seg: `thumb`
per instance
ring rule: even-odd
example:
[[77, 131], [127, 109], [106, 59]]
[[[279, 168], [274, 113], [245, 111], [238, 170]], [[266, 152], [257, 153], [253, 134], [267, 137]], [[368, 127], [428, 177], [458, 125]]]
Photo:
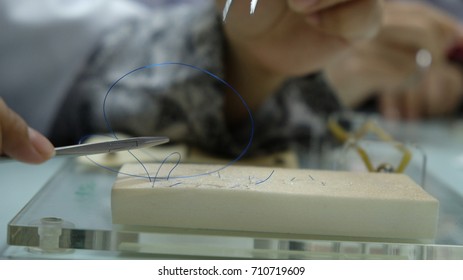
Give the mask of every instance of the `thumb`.
[[52, 144], [41, 134], [35, 130], [28, 127], [25, 121], [8, 107], [0, 97], [0, 154], [5, 154], [12, 158], [28, 163], [40, 163], [45, 161], [54, 155], [54, 149]]
[[288, 0], [288, 5], [294, 12], [305, 15], [308, 23], [322, 32], [331, 35], [340, 37], [350, 41], [369, 39], [375, 36], [381, 29], [383, 12], [382, 2], [378, 0], [327, 0], [323, 1], [303, 0]]

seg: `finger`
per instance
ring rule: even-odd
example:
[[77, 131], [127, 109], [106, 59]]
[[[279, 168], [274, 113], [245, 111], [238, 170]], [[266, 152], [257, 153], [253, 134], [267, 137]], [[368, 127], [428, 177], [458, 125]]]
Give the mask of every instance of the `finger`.
[[414, 90], [388, 90], [383, 92], [379, 98], [379, 109], [381, 113], [385, 118], [393, 120], [401, 120], [399, 119], [413, 120], [417, 119], [420, 115], [421, 110], [421, 100], [417, 96], [419, 97]]
[[446, 59], [446, 52], [460, 36], [461, 28], [456, 20], [452, 18], [448, 15], [436, 9], [424, 4], [405, 2], [391, 1], [385, 3], [384, 12], [384, 27], [377, 38], [383, 42], [406, 46], [413, 49], [425, 48], [431, 52], [435, 61], [442, 61]]
[[4, 154], [23, 162], [32, 163], [40, 163], [48, 159], [53, 156], [54, 152], [52, 144], [42, 135], [36, 131], [28, 127], [24, 120], [21, 118], [9, 108], [0, 97], [0, 154]]
[[378, 96], [378, 111], [382, 114], [384, 118], [391, 120], [398, 120], [402, 117], [401, 116], [398, 100], [397, 102], [397, 97], [393, 92], [389, 91], [384, 92]]
[[322, 9], [315, 13], [312, 11], [306, 12], [307, 18], [307, 22], [312, 25], [312, 26], [329, 35], [338, 36], [349, 41], [371, 38], [378, 33], [382, 22], [382, 6], [380, 1], [376, 0], [356, 0], [354, 1], [327, 1], [333, 5], [331, 5]]
[[428, 116], [442, 116], [450, 114], [455, 111], [463, 98], [463, 81], [461, 72], [458, 68], [451, 65], [446, 66], [448, 67], [441, 67], [433, 70], [433, 74], [430, 78], [427, 86], [428, 90], [426, 95], [427, 111]]
[[402, 106], [403, 110], [402, 113], [402, 117], [407, 120], [416, 120], [421, 118], [426, 115], [426, 104], [424, 101], [424, 95], [416, 88], [412, 88], [414, 89], [405, 90], [403, 94], [403, 102]]
[[353, 72], [360, 77], [363, 77], [362, 82], [370, 85], [369, 91], [374, 91], [389, 89], [396, 89], [404, 87], [408, 80], [416, 74], [417, 68], [413, 53], [405, 49], [395, 48], [390, 48], [381, 44], [371, 43], [365, 43], [367, 44], [356, 45], [355, 54], [350, 57]]
[[327, 8], [332, 7], [341, 3], [352, 1], [353, 0], [288, 0], [288, 4], [290, 8], [299, 13], [303, 13], [307, 14], [316, 12]]
[[447, 109], [443, 107], [448, 107], [446, 99], [449, 97], [447, 92], [443, 92], [443, 85], [440, 78], [436, 76], [440, 74], [436, 72], [434, 68], [429, 73], [426, 78], [423, 82], [422, 90], [421, 94], [423, 94], [426, 111], [426, 115], [427, 117], [440, 115], [443, 112], [447, 110]]

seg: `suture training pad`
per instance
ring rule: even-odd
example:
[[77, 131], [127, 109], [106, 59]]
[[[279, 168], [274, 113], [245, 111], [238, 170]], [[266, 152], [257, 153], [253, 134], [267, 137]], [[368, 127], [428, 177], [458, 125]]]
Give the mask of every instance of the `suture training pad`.
[[[147, 179], [119, 174], [112, 190], [112, 215], [114, 224], [240, 231], [360, 237], [412, 239], [429, 240], [435, 237], [438, 215], [439, 202], [404, 174], [360, 173], [295, 169], [232, 166], [208, 175], [193, 177], [188, 176], [219, 170], [220, 166], [192, 164], [182, 164], [173, 169], [168, 180], [166, 178], [174, 165], [165, 164], [159, 169], [159, 164], [147, 164], [146, 168], [152, 177], [159, 172], [154, 182]], [[121, 169], [121, 173], [135, 175], [148, 176], [140, 164], [126, 164]]]

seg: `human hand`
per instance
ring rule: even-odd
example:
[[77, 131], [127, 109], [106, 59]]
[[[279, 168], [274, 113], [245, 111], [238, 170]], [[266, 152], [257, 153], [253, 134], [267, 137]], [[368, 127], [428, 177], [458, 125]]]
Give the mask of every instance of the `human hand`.
[[[243, 96], [251, 108], [257, 107], [268, 95], [274, 91], [288, 78], [308, 74], [322, 68], [333, 55], [346, 49], [352, 41], [374, 36], [380, 28], [382, 11], [382, 0], [267, 0], [260, 1], [255, 13], [249, 16], [249, 1], [234, 1], [228, 13], [224, 28], [229, 47], [226, 62], [227, 79]], [[220, 0], [218, 4], [219, 11], [223, 8], [225, 0]], [[239, 114], [238, 107], [231, 105], [234, 114]]]
[[378, 94], [378, 110], [386, 119], [400, 119], [413, 120], [431, 117], [445, 116], [455, 112], [463, 100], [463, 70], [449, 64], [432, 67], [425, 75], [417, 86], [409, 89], [397, 90], [384, 90]]
[[51, 143], [42, 135], [33, 129], [28, 127], [24, 120], [21, 118], [6, 105], [2, 98], [0, 98], [0, 155], [6, 155], [17, 160], [29, 163], [40, 163], [45, 161], [54, 155], [54, 149]]
[[[377, 93], [380, 105], [378, 110], [388, 118], [402, 118], [409, 119], [446, 114], [454, 110], [463, 98], [463, 74], [460, 68], [448, 60], [448, 51], [456, 44], [463, 41], [463, 27], [454, 19], [430, 6], [414, 2], [387, 1], [385, 5], [384, 26], [378, 36], [373, 40], [356, 44], [351, 50], [329, 64], [325, 72], [328, 79], [338, 92], [340, 97], [348, 107], [355, 107], [370, 97], [373, 93]], [[432, 63], [429, 69], [418, 69], [416, 59], [416, 53], [421, 49], [426, 49], [432, 56]]]

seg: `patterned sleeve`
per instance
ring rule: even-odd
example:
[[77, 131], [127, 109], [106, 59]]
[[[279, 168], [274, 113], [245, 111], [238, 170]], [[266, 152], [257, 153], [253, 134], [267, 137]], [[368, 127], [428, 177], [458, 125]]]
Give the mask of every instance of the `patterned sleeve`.
[[[226, 124], [222, 111], [225, 86], [221, 82], [196, 68], [204, 69], [220, 77], [224, 76], [222, 58], [224, 43], [220, 20], [213, 6], [195, 3], [194, 9], [189, 3], [154, 11], [149, 17], [133, 19], [108, 31], [70, 91], [56, 120], [51, 138], [55, 145], [75, 143], [83, 136], [95, 133], [123, 132], [135, 136], [161, 135], [169, 137], [173, 142], [181, 142], [200, 147], [211, 152], [229, 155], [238, 155], [250, 140], [251, 122], [244, 123], [238, 130], [230, 131]], [[252, 114], [254, 121], [254, 136], [249, 153], [269, 152], [284, 147], [293, 140], [304, 141], [312, 135], [323, 134], [325, 117], [330, 112], [339, 109], [338, 102], [319, 74], [290, 81], [257, 111]], [[182, 66], [174, 64], [154, 65], [171, 62], [192, 65]], [[151, 66], [130, 73], [129, 72], [147, 65]]]

